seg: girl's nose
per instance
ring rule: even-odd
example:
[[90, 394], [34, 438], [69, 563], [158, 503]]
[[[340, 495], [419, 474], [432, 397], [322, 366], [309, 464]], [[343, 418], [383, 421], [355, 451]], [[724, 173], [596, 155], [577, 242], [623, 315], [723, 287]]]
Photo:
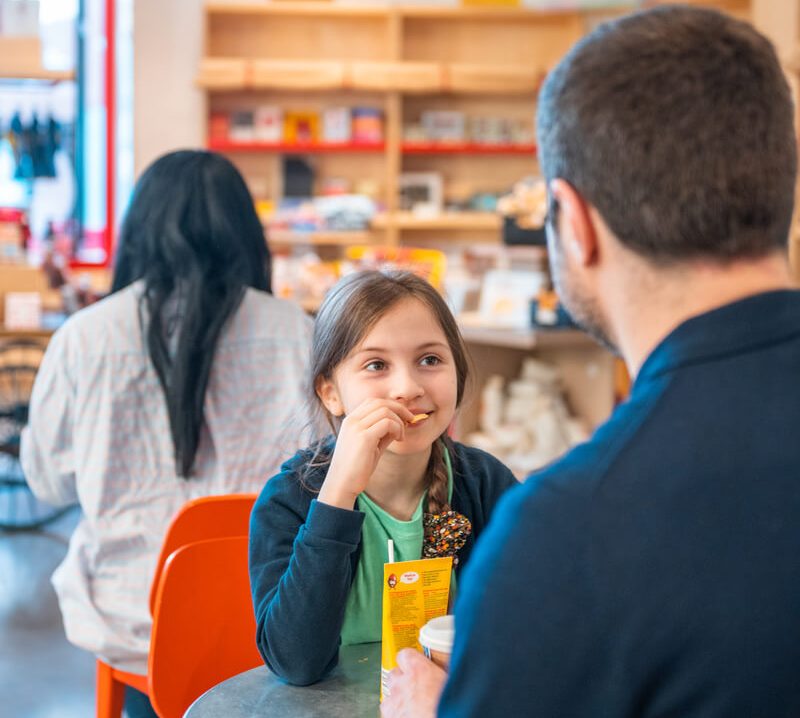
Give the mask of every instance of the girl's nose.
[[424, 394], [424, 388], [415, 376], [413, 372], [409, 371], [398, 370], [394, 375], [391, 390], [391, 398], [400, 401], [416, 398]]

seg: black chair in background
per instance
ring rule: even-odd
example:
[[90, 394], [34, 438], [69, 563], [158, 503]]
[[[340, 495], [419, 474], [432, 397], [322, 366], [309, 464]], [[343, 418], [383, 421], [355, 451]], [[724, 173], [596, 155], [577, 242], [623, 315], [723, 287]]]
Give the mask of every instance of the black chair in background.
[[0, 530], [9, 531], [33, 530], [41, 528], [66, 513], [71, 507], [55, 508], [38, 500], [31, 492], [25, 479], [19, 459], [21, 430], [27, 424], [29, 403], [34, 380], [45, 349], [45, 344], [34, 340], [24, 339], [13, 339], [0, 344]]

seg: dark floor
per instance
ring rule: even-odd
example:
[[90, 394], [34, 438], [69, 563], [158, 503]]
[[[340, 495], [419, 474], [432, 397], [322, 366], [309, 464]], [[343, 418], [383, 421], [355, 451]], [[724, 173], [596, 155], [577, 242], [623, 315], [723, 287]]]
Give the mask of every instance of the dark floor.
[[41, 531], [7, 533], [0, 530], [0, 715], [10, 718], [92, 718], [94, 714], [94, 656], [68, 644], [65, 637], [55, 594], [50, 583], [50, 576], [65, 554], [69, 537], [79, 518], [78, 510], [74, 509]]

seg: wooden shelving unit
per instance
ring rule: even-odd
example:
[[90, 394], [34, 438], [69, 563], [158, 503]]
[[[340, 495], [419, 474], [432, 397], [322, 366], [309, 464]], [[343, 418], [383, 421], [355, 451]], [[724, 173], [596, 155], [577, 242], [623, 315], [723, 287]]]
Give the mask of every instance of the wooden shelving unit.
[[[366, 232], [312, 234], [270, 231], [270, 245], [308, 245], [338, 247], [354, 244], [437, 246], [451, 242], [500, 241], [501, 220], [497, 215], [479, 212], [449, 213], [428, 217], [400, 210], [398, 191], [401, 172], [435, 172], [443, 175], [445, 198], [459, 203], [472, 192], [502, 192], [521, 177], [536, 172], [536, 146], [418, 143], [404, 139], [404, 126], [418, 122], [425, 110], [458, 110], [471, 117], [501, 116], [508, 119], [532, 121], [536, 96], [545, 74], [598, 19], [630, 11], [630, 5], [595, 11], [559, 10], [542, 11], [496, 7], [459, 7], [348, 5], [342, 2], [207, 2], [205, 49], [196, 82], [206, 92], [209, 113], [256, 109], [260, 104], [318, 111], [335, 106], [373, 106], [384, 111], [385, 142], [374, 147], [273, 145], [209, 142], [212, 148], [229, 154], [266, 199], [279, 200], [279, 184], [275, 181], [280, 153], [295, 152], [311, 155], [318, 175], [358, 180], [368, 178], [379, 185], [379, 199], [385, 208]], [[463, 326], [476, 364], [476, 385], [495, 372], [513, 378], [530, 351], [560, 366], [571, 407], [592, 426], [606, 418], [613, 404], [615, 363], [611, 355], [580, 333], [502, 330]], [[686, 0], [750, 19], [754, 0]], [[461, 411], [461, 429], [470, 430], [478, 420], [475, 403]]]
[[208, 147], [229, 154], [267, 199], [279, 201], [279, 156], [287, 153], [312, 155], [319, 176], [337, 176], [356, 182], [366, 177], [376, 184], [385, 213], [374, 220], [369, 235], [373, 242], [388, 244], [409, 243], [464, 236], [469, 241], [500, 241], [500, 218], [480, 212], [423, 217], [400, 211], [398, 187], [402, 172], [435, 172], [443, 176], [445, 199], [460, 202], [472, 193], [506, 191], [517, 179], [536, 171], [536, 149], [533, 144], [425, 143], [403, 141], [403, 126], [417, 121], [424, 110], [459, 110], [471, 117], [497, 116], [521, 122], [533, 122], [536, 93], [546, 72], [585, 31], [587, 17], [579, 11], [540, 11], [504, 8], [349, 5], [344, 3], [294, 0], [290, 2], [239, 3], [208, 2], [205, 7], [205, 49], [195, 81], [207, 94], [209, 113], [256, 109], [260, 104], [319, 111], [332, 106], [373, 106], [383, 111], [385, 142], [371, 145], [347, 144], [239, 143], [209, 138]]

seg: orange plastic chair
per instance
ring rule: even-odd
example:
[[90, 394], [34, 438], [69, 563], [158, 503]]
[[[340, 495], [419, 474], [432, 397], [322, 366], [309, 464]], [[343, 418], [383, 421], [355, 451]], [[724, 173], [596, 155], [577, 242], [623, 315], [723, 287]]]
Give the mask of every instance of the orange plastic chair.
[[202, 540], [248, 535], [250, 514], [258, 495], [254, 494], [234, 494], [202, 497], [187, 502], [174, 517], [167, 531], [156, 566], [149, 599], [150, 613], [154, 616], [155, 598], [161, 574], [165, 563], [170, 554], [184, 545]]
[[[248, 535], [250, 514], [257, 494], [233, 494], [198, 498], [187, 502], [174, 517], [168, 529], [163, 542], [152, 583], [149, 602], [151, 615], [155, 616], [155, 601], [165, 563], [170, 554], [185, 545], [196, 541]], [[148, 677], [119, 670], [98, 659], [96, 663], [96, 718], [120, 718], [122, 714], [125, 686], [130, 686], [149, 695]]]
[[150, 696], [154, 708], [161, 718], [180, 718], [195, 700], [213, 686], [241, 672], [260, 666], [263, 662], [255, 644], [256, 626], [251, 600], [248, 567], [248, 537], [240, 536], [191, 543], [172, 553], [166, 563], [157, 593], [148, 669]]

